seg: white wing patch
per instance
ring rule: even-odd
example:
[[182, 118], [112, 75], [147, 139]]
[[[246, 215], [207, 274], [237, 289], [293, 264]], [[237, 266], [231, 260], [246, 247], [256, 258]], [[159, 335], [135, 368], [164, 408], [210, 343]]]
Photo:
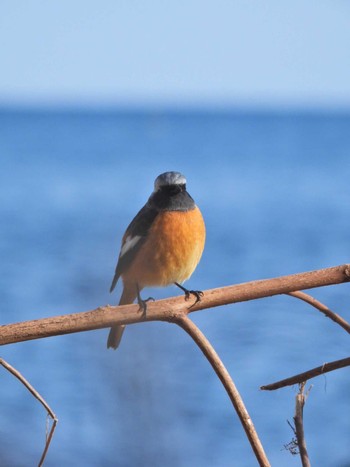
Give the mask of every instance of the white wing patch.
[[121, 248], [120, 254], [120, 258], [121, 257], [131, 249], [135, 246], [142, 237], [137, 235], [135, 236], [133, 236], [129, 235], [125, 240]]

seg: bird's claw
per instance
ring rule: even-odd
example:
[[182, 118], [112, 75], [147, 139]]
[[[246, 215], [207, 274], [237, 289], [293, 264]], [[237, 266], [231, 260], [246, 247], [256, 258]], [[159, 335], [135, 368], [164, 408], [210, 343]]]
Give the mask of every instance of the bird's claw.
[[185, 299], [187, 302], [192, 294], [195, 298], [195, 302], [189, 307], [191, 308], [201, 301], [201, 297], [204, 295], [202, 291], [194, 290], [189, 290], [185, 291]]
[[139, 311], [143, 311], [142, 312], [143, 317], [146, 313], [147, 309], [147, 302], [151, 301], [155, 301], [156, 300], [152, 297], [148, 297], [147, 299], [142, 299], [140, 296], [138, 301], [139, 307]]
[[185, 301], [188, 301], [190, 297], [190, 295], [194, 295], [196, 299], [195, 302], [188, 308], [191, 308], [197, 304], [201, 299], [202, 296], [204, 295], [202, 291], [194, 290], [189, 290], [180, 284], [176, 282], [174, 284], [177, 286], [184, 292], [185, 296]]

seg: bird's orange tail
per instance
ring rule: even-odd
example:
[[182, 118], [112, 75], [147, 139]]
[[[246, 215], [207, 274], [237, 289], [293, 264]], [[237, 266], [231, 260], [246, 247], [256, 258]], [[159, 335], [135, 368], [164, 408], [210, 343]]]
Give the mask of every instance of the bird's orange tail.
[[[111, 348], [116, 349], [119, 347], [122, 336], [125, 329], [125, 325], [115, 325], [111, 327], [108, 337], [107, 344], [107, 348]], [[120, 305], [132, 304], [137, 296], [137, 290], [136, 286], [128, 287], [124, 285], [123, 292], [120, 299], [119, 304]]]

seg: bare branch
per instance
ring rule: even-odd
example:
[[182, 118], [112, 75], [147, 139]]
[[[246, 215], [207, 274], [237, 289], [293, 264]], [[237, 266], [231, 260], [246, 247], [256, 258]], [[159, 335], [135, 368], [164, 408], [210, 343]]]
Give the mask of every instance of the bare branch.
[[[174, 317], [179, 311], [184, 311], [189, 306], [184, 301], [183, 297], [175, 297], [148, 304], [146, 316], [139, 312], [139, 305], [109, 306], [100, 307], [92, 311], [77, 313], [0, 326], [0, 345], [65, 334], [109, 327], [113, 324], [129, 324], [138, 322], [159, 320], [172, 322]], [[205, 291], [204, 295], [200, 301], [189, 310], [192, 312], [223, 305], [267, 297], [279, 294], [285, 294], [299, 290], [347, 282], [350, 280], [350, 265], [346, 264], [340, 266], [270, 279], [249, 282]]]
[[24, 377], [20, 372], [13, 367], [7, 362], [4, 359], [0, 358], [0, 364], [6, 369], [22, 383], [28, 390], [43, 406], [46, 410], [48, 414], [52, 419], [53, 423], [49, 432], [46, 438], [46, 442], [43, 453], [39, 462], [38, 467], [42, 466], [46, 457], [58, 420], [56, 416], [50, 407], [44, 399], [35, 389]]
[[44, 464], [45, 459], [55, 430], [58, 420], [56, 417], [53, 421], [51, 428], [48, 434], [47, 435], [46, 440], [45, 447], [40, 460], [38, 464], [38, 467], [42, 467]]
[[324, 304], [313, 297], [303, 292], [299, 291], [295, 291], [293, 292], [289, 292], [288, 295], [298, 298], [306, 302], [322, 312], [325, 316], [329, 318], [338, 324], [342, 327], [350, 334], [350, 324], [344, 319], [339, 315], [333, 312], [326, 306]]
[[307, 371], [285, 379], [281, 380], [277, 382], [266, 385], [260, 387], [261, 390], [275, 390], [284, 387], [300, 383], [325, 373], [349, 366], [350, 366], [350, 357], [328, 363], [324, 363], [323, 365]]
[[241, 397], [230, 375], [216, 352], [208, 340], [198, 328], [186, 315], [182, 313], [175, 318], [174, 322], [180, 326], [191, 336], [203, 353], [213, 368], [223, 385], [230, 398], [233, 405], [239, 417], [260, 466], [267, 467], [270, 465], [263, 448], [252, 421]]
[[[282, 294], [290, 294], [309, 302], [329, 316], [330, 310], [310, 297], [297, 291], [323, 286], [343, 283], [350, 281], [350, 265], [346, 264], [340, 266], [270, 279], [254, 281], [206, 291], [200, 302], [193, 305], [185, 301], [183, 297], [176, 297], [149, 303], [146, 314], [140, 312], [138, 305], [111, 306], [107, 305], [91, 311], [53, 317], [0, 326], [0, 345], [53, 336], [109, 327], [114, 324], [129, 324], [148, 321], [164, 321], [173, 322], [181, 326], [195, 341], [211, 364], [225, 388], [232, 402], [244, 428], [253, 450], [261, 466], [268, 467], [269, 463], [249, 415], [237, 390], [230, 376], [210, 343], [188, 317], [188, 313], [214, 307]], [[350, 365], [350, 358], [342, 361], [330, 363], [282, 382], [294, 380], [286, 384], [293, 384], [346, 365]], [[39, 464], [42, 465], [55, 428], [57, 423], [57, 418], [38, 393], [24, 379], [16, 370], [12, 371], [8, 368], [14, 375], [20, 379], [32, 393], [44, 406], [53, 420], [53, 425], [48, 436], [44, 452]], [[287, 385], [280, 382], [273, 385], [264, 386], [260, 389], [274, 389]], [[333, 313], [330, 317], [343, 326], [346, 321]], [[8, 365], [2, 359], [0, 363], [4, 366]]]
[[299, 392], [296, 396], [295, 415], [294, 414], [295, 431], [297, 439], [300, 457], [302, 462], [302, 467], [311, 467], [307, 450], [304, 432], [303, 415], [303, 410], [305, 403], [306, 399], [306, 395], [304, 394], [305, 382], [302, 382], [299, 387]]

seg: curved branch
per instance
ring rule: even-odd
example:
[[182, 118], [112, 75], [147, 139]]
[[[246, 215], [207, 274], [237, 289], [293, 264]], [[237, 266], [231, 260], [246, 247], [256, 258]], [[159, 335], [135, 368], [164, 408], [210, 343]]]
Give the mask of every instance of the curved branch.
[[288, 296], [289, 295], [302, 300], [314, 307], [323, 313], [327, 317], [334, 321], [342, 327], [350, 334], [350, 324], [344, 319], [339, 315], [333, 312], [326, 306], [324, 304], [313, 297], [301, 291], [288, 292]]
[[208, 340], [205, 336], [192, 321], [188, 318], [186, 314], [180, 313], [174, 320], [174, 322], [183, 328], [192, 338], [194, 340], [205, 356], [221, 381], [239, 417], [260, 466], [268, 467], [270, 464], [267, 458], [259, 438], [256, 432], [252, 421], [241, 397], [230, 375], [216, 352]]
[[43, 398], [30, 383], [26, 380], [22, 374], [8, 363], [4, 359], [0, 358], [0, 364], [21, 382], [28, 390], [43, 406], [53, 421], [51, 428], [47, 436], [45, 446], [41, 458], [39, 462], [38, 467], [42, 466], [46, 457], [55, 429], [58, 422], [58, 420], [56, 416], [50, 407]]
[[307, 371], [285, 379], [260, 387], [261, 390], [275, 390], [284, 387], [304, 382], [310, 379], [318, 376], [325, 373], [349, 366], [350, 366], [350, 357], [328, 363], [324, 363], [323, 365]]
[[[53, 336], [108, 327], [114, 324], [129, 324], [138, 322], [159, 320], [164, 321], [172, 321], [174, 316], [180, 311], [184, 311], [189, 306], [184, 301], [183, 296], [149, 303], [146, 316], [139, 311], [138, 305], [108, 306], [100, 307], [92, 311], [70, 314], [0, 326], [0, 345]], [[306, 289], [348, 282], [350, 278], [350, 265], [345, 264], [339, 266], [270, 279], [254, 281], [215, 289], [205, 291], [201, 301], [191, 307], [190, 312], [194, 312], [199, 310], [281, 294], [285, 294], [302, 289]]]

